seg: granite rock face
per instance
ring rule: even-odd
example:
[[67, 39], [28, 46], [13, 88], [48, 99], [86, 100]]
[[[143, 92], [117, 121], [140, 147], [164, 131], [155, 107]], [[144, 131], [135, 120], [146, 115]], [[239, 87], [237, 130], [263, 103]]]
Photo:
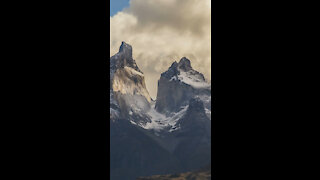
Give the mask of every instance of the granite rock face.
[[171, 66], [166, 72], [162, 73], [159, 81], [158, 82], [158, 88], [157, 99], [155, 107], [158, 112], [168, 114], [172, 112], [176, 112], [180, 110], [181, 106], [188, 105], [190, 99], [194, 97], [202, 98], [205, 104], [205, 107], [209, 110], [211, 110], [211, 85], [207, 82], [202, 74], [196, 71], [191, 67], [191, 63], [189, 59], [183, 57], [178, 63], [174, 62]]
[[119, 52], [112, 57], [111, 56], [110, 63], [110, 69], [114, 70], [124, 68], [125, 66], [130, 67], [137, 71], [141, 73], [141, 72], [132, 56], [132, 46], [124, 42], [123, 41], [119, 49]]
[[[150, 109], [151, 98], [146, 88], [145, 82], [144, 75], [138, 67], [135, 61], [132, 56], [132, 46], [124, 42], [123, 41], [120, 47], [119, 52], [110, 58], [110, 95], [112, 107], [116, 107], [109, 111], [112, 116], [118, 116], [116, 117], [128, 119], [135, 122], [139, 121], [142, 123], [150, 122], [150, 120], [143, 114]], [[138, 118], [131, 118], [131, 116], [135, 116]]]
[[178, 173], [195, 170], [210, 164], [211, 156], [211, 84], [206, 81], [203, 75], [192, 68], [190, 60], [184, 57], [178, 62], [174, 62], [168, 70], [162, 74], [158, 84], [158, 92], [156, 100], [152, 100], [146, 88], [143, 72], [138, 67], [132, 56], [132, 48], [129, 44], [122, 42], [118, 53], [110, 58], [110, 166], [111, 180], [131, 180], [141, 176], [149, 176], [159, 174], [169, 174]]

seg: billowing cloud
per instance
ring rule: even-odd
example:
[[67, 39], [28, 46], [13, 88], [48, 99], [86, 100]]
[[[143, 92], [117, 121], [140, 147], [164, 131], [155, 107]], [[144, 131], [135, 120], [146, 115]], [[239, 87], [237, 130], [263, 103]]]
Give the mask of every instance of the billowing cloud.
[[125, 41], [133, 46], [133, 56], [139, 67], [144, 73], [146, 77], [146, 84], [151, 96], [155, 99], [157, 88], [157, 83], [161, 73], [167, 70], [174, 61], [178, 61], [184, 56], [191, 60], [193, 68], [204, 74], [207, 79], [210, 79], [211, 73], [211, 0], [131, 0], [129, 7], [110, 18], [110, 57], [117, 52], [122, 41]]

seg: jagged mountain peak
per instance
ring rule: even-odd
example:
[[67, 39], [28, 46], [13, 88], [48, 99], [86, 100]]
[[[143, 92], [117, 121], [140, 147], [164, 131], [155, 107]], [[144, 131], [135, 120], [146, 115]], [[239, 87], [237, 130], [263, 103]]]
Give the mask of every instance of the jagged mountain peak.
[[170, 79], [171, 78], [175, 76], [178, 76], [180, 73], [180, 71], [186, 72], [192, 70], [193, 70], [191, 65], [191, 61], [185, 57], [182, 57], [179, 62], [179, 63], [176, 61], [173, 62], [167, 71], [161, 74], [161, 76], [165, 76], [165, 77]]
[[132, 54], [132, 46], [123, 41], [122, 42], [119, 50], [120, 51], [110, 58], [110, 66], [112, 71], [114, 71], [117, 69], [119, 69], [127, 67], [131, 68], [143, 74], [141, 70], [138, 67], [135, 60], [133, 59]]
[[175, 60], [172, 64], [167, 71], [161, 74], [161, 77], [168, 79], [170, 81], [175, 81], [182, 82], [191, 86], [195, 88], [206, 88], [206, 89], [210, 87], [210, 83], [207, 82], [203, 74], [193, 69], [191, 65], [191, 61], [188, 58], [184, 57], [180, 59], [179, 63], [178, 64]]
[[[204, 98], [208, 96], [211, 92], [211, 84], [207, 82], [203, 74], [193, 69], [191, 65], [191, 61], [188, 58], [184, 57], [178, 62], [173, 62], [169, 69], [165, 72], [161, 74], [160, 80], [158, 82], [158, 88], [156, 106], [155, 106], [158, 112], [165, 113], [175, 112], [179, 111], [180, 107], [188, 104], [189, 99], [194, 96], [198, 95]], [[207, 101], [206, 103], [206, 107], [209, 107]]]
[[132, 46], [123, 41], [122, 41], [121, 45], [119, 49], [119, 53], [123, 53], [124, 54], [128, 56], [126, 57], [132, 57]]
[[193, 69], [192, 68], [190, 60], [185, 57], [184, 57], [179, 61], [178, 66], [178, 68], [184, 71], [188, 71]]
[[169, 68], [170, 69], [176, 69], [178, 66], [178, 64], [175, 60]]
[[191, 65], [191, 61], [187, 58], [186, 57], [182, 57], [179, 62], [175, 61], [172, 63], [168, 70], [171, 71], [169, 70], [177, 72], [182, 70], [185, 71], [193, 70]]

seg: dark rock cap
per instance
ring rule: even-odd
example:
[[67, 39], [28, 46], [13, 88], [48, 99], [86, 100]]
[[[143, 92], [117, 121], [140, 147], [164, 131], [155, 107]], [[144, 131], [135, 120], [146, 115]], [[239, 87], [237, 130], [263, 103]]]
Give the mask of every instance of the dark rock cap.
[[132, 46], [123, 41], [122, 41], [121, 45], [119, 49], [119, 52], [124, 54], [129, 57], [132, 57]]
[[185, 71], [188, 71], [192, 69], [190, 60], [185, 57], [184, 57], [179, 61], [178, 65], [179, 69], [181, 69]]
[[120, 68], [124, 68], [125, 66], [130, 67], [141, 73], [143, 72], [138, 68], [138, 67], [135, 61], [132, 56], [132, 46], [123, 41], [122, 41], [121, 45], [119, 49], [119, 52], [110, 58], [110, 68], [115, 71], [115, 70]]

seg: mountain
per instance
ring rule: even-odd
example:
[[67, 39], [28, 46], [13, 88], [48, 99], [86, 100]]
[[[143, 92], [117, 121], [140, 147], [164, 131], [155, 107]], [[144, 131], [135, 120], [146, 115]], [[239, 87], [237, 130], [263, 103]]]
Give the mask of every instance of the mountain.
[[[144, 116], [144, 113], [150, 109], [151, 98], [146, 88], [145, 82], [144, 75], [138, 67], [135, 61], [132, 57], [132, 47], [124, 42], [122, 42], [118, 53], [110, 58], [110, 95], [112, 107], [112, 116], [128, 119], [133, 121], [137, 123], [143, 123], [150, 122], [147, 117]], [[135, 121], [142, 119], [146, 121], [136, 122]]]
[[[157, 111], [163, 113], [167, 114], [179, 111], [181, 107], [188, 105], [189, 100], [194, 97], [198, 97], [204, 102], [207, 112], [211, 111], [211, 84], [207, 82], [202, 74], [196, 71], [192, 68], [190, 60], [184, 57], [178, 63], [174, 62], [171, 66], [166, 72], [162, 73], [159, 81], [158, 82], [158, 90], [157, 99], [155, 107]], [[209, 113], [208, 117], [212, 116]]]
[[203, 75], [192, 68], [190, 60], [184, 57], [179, 62], [174, 62], [166, 72], [162, 73], [158, 85], [158, 92], [156, 100], [152, 100], [146, 88], [144, 74], [139, 68], [132, 56], [132, 48], [129, 44], [122, 42], [118, 53], [110, 58], [110, 156], [111, 160], [110, 164], [111, 180], [131, 180], [141, 176], [148, 176], [158, 174], [169, 174], [190, 171], [203, 167], [211, 163], [211, 87], [210, 83], [206, 81]]

